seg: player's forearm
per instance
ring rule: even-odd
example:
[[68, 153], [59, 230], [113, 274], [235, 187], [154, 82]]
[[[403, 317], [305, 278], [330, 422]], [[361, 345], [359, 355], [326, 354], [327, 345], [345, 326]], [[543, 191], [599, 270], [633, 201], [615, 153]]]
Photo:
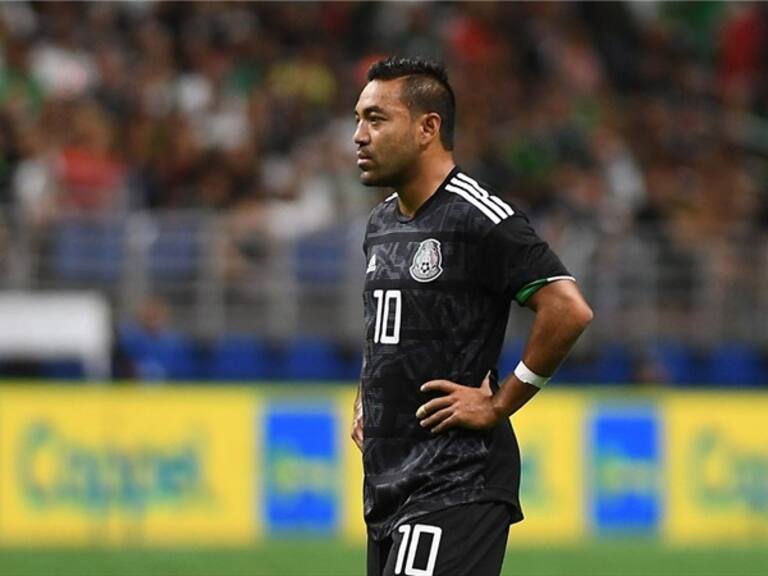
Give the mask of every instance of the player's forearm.
[[[583, 299], [575, 286], [562, 286], [547, 292], [535, 300], [531, 306], [536, 314], [523, 355], [522, 360], [529, 369], [539, 375], [548, 377], [554, 374], [592, 319], [592, 311]], [[502, 416], [509, 416], [519, 409], [538, 392], [539, 388], [521, 381], [512, 373], [505, 380], [499, 391], [494, 397], [495, 408]]]
[[522, 360], [528, 368], [534, 372], [543, 376], [552, 376], [570, 352], [577, 340], [592, 320], [592, 311], [579, 295], [564, 295], [560, 297], [550, 298], [544, 303], [540, 303], [536, 310], [536, 314], [523, 355]]

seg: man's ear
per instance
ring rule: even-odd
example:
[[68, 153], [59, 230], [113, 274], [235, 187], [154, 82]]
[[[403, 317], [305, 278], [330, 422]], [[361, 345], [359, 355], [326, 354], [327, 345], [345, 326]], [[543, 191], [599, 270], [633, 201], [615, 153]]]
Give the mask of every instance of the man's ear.
[[432, 112], [423, 115], [420, 123], [419, 134], [420, 144], [426, 147], [434, 140], [439, 138], [442, 121], [439, 114]]

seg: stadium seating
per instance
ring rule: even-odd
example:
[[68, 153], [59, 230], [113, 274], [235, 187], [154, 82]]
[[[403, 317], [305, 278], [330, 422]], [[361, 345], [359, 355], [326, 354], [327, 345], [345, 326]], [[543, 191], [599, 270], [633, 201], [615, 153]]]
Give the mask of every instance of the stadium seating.
[[344, 242], [345, 237], [339, 228], [333, 228], [304, 236], [297, 243], [294, 253], [294, 263], [296, 278], [301, 283], [318, 284], [332, 284], [339, 281], [343, 277], [345, 269], [344, 262], [344, 253], [347, 248]]
[[660, 370], [662, 380], [670, 384], [681, 386], [688, 386], [705, 385], [713, 382], [704, 366], [706, 359], [703, 353], [694, 349], [685, 343], [669, 341], [651, 345], [647, 357], [648, 361], [654, 363]]
[[198, 232], [192, 222], [182, 221], [160, 226], [150, 249], [150, 270], [152, 277], [158, 280], [173, 281], [183, 281], [193, 279], [197, 274], [200, 260]]
[[619, 344], [605, 346], [595, 363], [595, 369], [594, 382], [600, 384], [626, 384], [632, 382], [634, 374], [633, 360], [627, 348]]
[[64, 220], [56, 224], [52, 231], [52, 273], [56, 278], [67, 281], [84, 282], [111, 283], [118, 280], [121, 272], [123, 240], [121, 227], [118, 222], [94, 219], [72, 221]]
[[735, 386], [754, 386], [767, 384], [766, 369], [763, 358], [757, 350], [745, 344], [731, 343], [718, 347], [713, 350], [709, 359], [707, 371], [709, 381], [718, 385]]
[[54, 361], [45, 361], [40, 364], [39, 371], [39, 376], [47, 380], [62, 381], [77, 381], [85, 379], [85, 370], [82, 361], [78, 360], [58, 360]]
[[[287, 344], [284, 353], [283, 377], [289, 380], [340, 380], [344, 374], [350, 370], [349, 366], [345, 367], [345, 364], [337, 347], [328, 341], [306, 338], [308, 339], [298, 339]], [[357, 377], [359, 377], [359, 359], [357, 365]]]
[[278, 378], [280, 371], [280, 363], [275, 350], [265, 343], [252, 337], [246, 336], [227, 336], [213, 343], [210, 351], [209, 362], [209, 375], [212, 380], [233, 381], [268, 380]]
[[[227, 335], [207, 345], [173, 333], [153, 336], [129, 326], [118, 332], [118, 356], [130, 366], [127, 373], [142, 381], [188, 381], [255, 382], [260, 381], [291, 382], [303, 380], [357, 382], [360, 376], [361, 351], [356, 348], [345, 348], [324, 340], [307, 338], [293, 340], [277, 345], [246, 335]], [[768, 364], [757, 348], [732, 342], [709, 350], [701, 350], [680, 342], [667, 342], [649, 347], [644, 358], [653, 379], [646, 383], [666, 383], [677, 386], [703, 386], [756, 387], [768, 385]], [[556, 373], [552, 383], [563, 385], [618, 385], [632, 383], [637, 377], [635, 360], [628, 349], [618, 344], [607, 347], [599, 356], [570, 357]], [[41, 361], [33, 371], [42, 377], [57, 380], [81, 380], [86, 378], [82, 363], [76, 360]], [[524, 342], [516, 339], [502, 350], [498, 367], [501, 378], [511, 373], [521, 358]]]
[[130, 366], [130, 370], [137, 379], [145, 381], [184, 380], [193, 380], [205, 375], [201, 367], [199, 349], [197, 343], [173, 333], [150, 334], [135, 327], [126, 327], [119, 331], [118, 338], [118, 348]]

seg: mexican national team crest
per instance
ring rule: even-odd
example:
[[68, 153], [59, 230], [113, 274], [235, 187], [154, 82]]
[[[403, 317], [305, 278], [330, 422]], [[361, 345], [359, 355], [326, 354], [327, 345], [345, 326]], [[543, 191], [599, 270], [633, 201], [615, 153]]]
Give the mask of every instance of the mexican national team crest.
[[420, 243], [418, 248], [414, 256], [410, 269], [410, 273], [414, 280], [421, 282], [429, 282], [434, 280], [443, 272], [442, 263], [442, 255], [439, 241], [435, 239], [426, 239]]

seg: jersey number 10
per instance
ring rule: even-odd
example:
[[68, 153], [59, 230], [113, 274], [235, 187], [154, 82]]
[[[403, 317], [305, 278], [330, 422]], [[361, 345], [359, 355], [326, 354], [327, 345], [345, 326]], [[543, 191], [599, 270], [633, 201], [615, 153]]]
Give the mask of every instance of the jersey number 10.
[[[379, 344], [399, 344], [400, 338], [401, 319], [402, 309], [402, 299], [400, 290], [383, 290], [379, 289], [373, 291], [373, 296], [376, 301], [376, 318], [374, 334], [374, 343]], [[394, 322], [390, 322], [390, 313], [394, 312]]]

